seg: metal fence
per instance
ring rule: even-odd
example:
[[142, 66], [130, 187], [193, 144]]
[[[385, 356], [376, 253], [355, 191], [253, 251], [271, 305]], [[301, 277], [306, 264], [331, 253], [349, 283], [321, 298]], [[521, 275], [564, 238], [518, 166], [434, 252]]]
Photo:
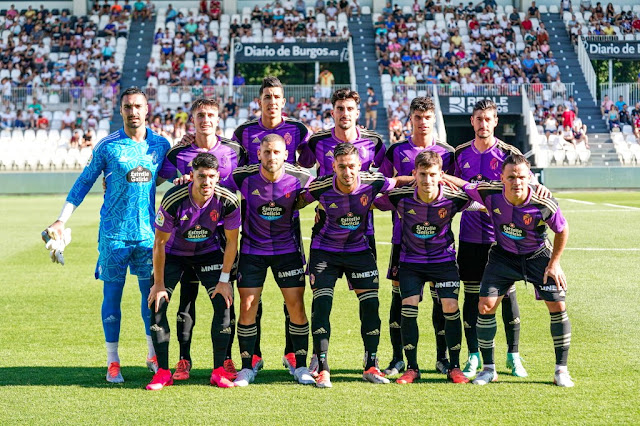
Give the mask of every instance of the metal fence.
[[34, 104], [34, 99], [42, 106], [44, 110], [53, 111], [63, 110], [70, 108], [77, 112], [82, 110], [95, 99], [102, 105], [109, 105], [113, 106], [113, 101], [118, 99], [119, 93], [119, 87], [106, 86], [62, 88], [38, 86], [36, 87], [12, 87], [10, 91], [3, 92], [3, 100], [12, 103], [19, 110], [26, 110], [30, 104]]
[[553, 84], [545, 83], [535, 83], [533, 84], [511, 84], [491, 85], [487, 84], [466, 86], [443, 84], [434, 85], [430, 84], [419, 84], [415, 85], [397, 84], [392, 86], [393, 94], [402, 96], [406, 96], [410, 100], [418, 96], [432, 96], [436, 89], [439, 96], [520, 96], [523, 87], [533, 104], [541, 104], [547, 101], [552, 102], [563, 101], [574, 95], [574, 83], [565, 83], [560, 87], [554, 89]]
[[600, 103], [606, 94], [614, 102], [618, 101], [620, 96], [622, 96], [624, 101], [628, 104], [630, 111], [634, 107], [636, 103], [640, 102], [640, 83], [614, 83], [610, 86], [607, 82], [600, 84], [600, 92], [601, 96]]

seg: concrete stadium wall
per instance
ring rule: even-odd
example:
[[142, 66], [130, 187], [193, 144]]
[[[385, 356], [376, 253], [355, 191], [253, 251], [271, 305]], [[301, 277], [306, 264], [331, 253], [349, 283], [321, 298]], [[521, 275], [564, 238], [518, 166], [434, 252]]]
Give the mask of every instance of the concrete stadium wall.
[[[588, 168], [576, 167], [569, 168], [548, 168], [543, 170], [542, 180], [545, 185], [554, 190], [563, 189], [640, 189], [640, 167], [592, 167]], [[80, 172], [2, 172], [0, 176], [0, 195], [58, 194], [64, 194], [68, 192], [78, 176]], [[102, 182], [99, 178], [90, 192], [97, 193], [102, 193]], [[166, 182], [158, 188], [158, 192], [164, 192], [171, 187], [170, 183]]]

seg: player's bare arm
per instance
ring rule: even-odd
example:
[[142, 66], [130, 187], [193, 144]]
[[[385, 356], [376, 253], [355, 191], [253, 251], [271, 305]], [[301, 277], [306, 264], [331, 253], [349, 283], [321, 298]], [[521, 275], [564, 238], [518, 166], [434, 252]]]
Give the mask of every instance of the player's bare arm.
[[154, 282], [149, 295], [148, 300], [149, 308], [154, 302], [156, 313], [159, 309], [160, 300], [164, 299], [168, 304], [169, 300], [169, 297], [164, 284], [164, 272], [166, 255], [165, 250], [166, 245], [170, 238], [171, 233], [164, 232], [156, 229], [153, 250], [153, 260]]

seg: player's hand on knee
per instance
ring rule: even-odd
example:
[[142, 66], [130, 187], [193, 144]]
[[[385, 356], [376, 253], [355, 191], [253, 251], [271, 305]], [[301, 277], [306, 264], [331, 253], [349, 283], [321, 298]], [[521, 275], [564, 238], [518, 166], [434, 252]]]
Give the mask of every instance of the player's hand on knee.
[[177, 185], [181, 185], [187, 183], [191, 181], [191, 177], [190, 174], [185, 174], [173, 180], [173, 184], [177, 186]]
[[543, 279], [543, 283], [546, 284], [548, 278], [552, 278], [555, 282], [556, 285], [559, 290], [567, 290], [567, 284], [566, 277], [563, 270], [559, 263], [550, 263], [545, 270]]
[[538, 185], [535, 192], [536, 196], [543, 199], [550, 198], [552, 195], [551, 191], [546, 187], [544, 185], [540, 184], [541, 185]]
[[184, 135], [178, 144], [180, 146], [184, 146], [191, 145], [194, 141], [195, 143], [195, 134], [185, 133]]
[[168, 293], [165, 288], [160, 289], [155, 285], [150, 289], [150, 293], [148, 299], [150, 309], [155, 302], [155, 312], [158, 312], [160, 303], [162, 299], [165, 299], [166, 303], [169, 303], [169, 298]]
[[220, 294], [224, 298], [227, 308], [230, 308], [233, 302], [233, 291], [230, 283], [226, 282], [218, 282], [215, 289], [211, 295], [211, 299], [214, 299], [217, 294]]

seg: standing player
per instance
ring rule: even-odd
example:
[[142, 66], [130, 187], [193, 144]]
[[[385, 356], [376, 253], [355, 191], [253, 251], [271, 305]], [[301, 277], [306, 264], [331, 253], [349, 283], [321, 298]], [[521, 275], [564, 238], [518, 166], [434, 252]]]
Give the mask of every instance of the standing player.
[[396, 179], [388, 179], [379, 173], [361, 172], [362, 166], [357, 146], [350, 143], [339, 143], [333, 150], [335, 161], [333, 165], [334, 175], [323, 176], [312, 183], [302, 196], [304, 204], [319, 201], [319, 220], [311, 244], [309, 274], [313, 294], [312, 317], [312, 332], [314, 349], [319, 365], [319, 374], [316, 382], [318, 387], [332, 387], [327, 356], [331, 331], [330, 318], [335, 283], [345, 272], [351, 289], [355, 291], [360, 303], [361, 336], [363, 340], [365, 352], [363, 379], [373, 383], [390, 383], [377, 366], [377, 354], [380, 332], [379, 301], [378, 297], [379, 275], [374, 254], [365, 235], [366, 225], [372, 203], [377, 194], [393, 188], [396, 183]]
[[[223, 366], [231, 332], [229, 311], [232, 304], [233, 290], [230, 281], [230, 274], [237, 252], [238, 235], [241, 219], [238, 199], [232, 192], [217, 185], [219, 178], [217, 157], [208, 153], [200, 153], [192, 160], [191, 182], [173, 187], [164, 196], [155, 219], [156, 230], [153, 251], [154, 283], [149, 296], [148, 302], [152, 310], [152, 336], [158, 359], [159, 369], [147, 387], [148, 390], [158, 390], [173, 383], [172, 375], [169, 369], [169, 344], [170, 332], [166, 312], [170, 298], [180, 278], [185, 271], [194, 271], [198, 280], [202, 282], [210, 296], [214, 311], [211, 327], [214, 365], [210, 381], [212, 385], [225, 388], [234, 386]], [[226, 245], [222, 250], [217, 227], [223, 221]]]
[[459, 356], [461, 347], [462, 331], [458, 301], [460, 282], [455, 256], [455, 246], [451, 223], [454, 215], [469, 206], [469, 197], [460, 190], [453, 190], [441, 183], [443, 178], [442, 157], [435, 151], [426, 150], [419, 153], [415, 159], [415, 166], [412, 173], [416, 181], [416, 188], [409, 187], [396, 189], [376, 200], [375, 205], [382, 210], [394, 210], [397, 214], [401, 237], [398, 274], [402, 301], [402, 341], [407, 359], [407, 371], [396, 381], [401, 384], [412, 383], [421, 377], [417, 361], [417, 347], [419, 335], [417, 322], [419, 301], [421, 301], [425, 282], [431, 282], [431, 291], [436, 293], [434, 303], [441, 303], [445, 319], [444, 331], [450, 357], [448, 379], [455, 383], [468, 383], [469, 379], [464, 376], [459, 365]]
[[[237, 143], [216, 135], [216, 131], [219, 121], [219, 104], [213, 99], [200, 98], [194, 101], [191, 108], [191, 115], [195, 128], [195, 137], [192, 143], [187, 145], [180, 144], [171, 149], [164, 161], [159, 174], [161, 178], [169, 179], [175, 176], [177, 170], [183, 175], [189, 175], [192, 170], [192, 161], [200, 153], [207, 152], [215, 156], [218, 160], [218, 173], [221, 180], [227, 178], [236, 167], [244, 165], [248, 159], [245, 149]], [[199, 282], [195, 272], [190, 268], [185, 266], [184, 271], [180, 279], [181, 285], [179, 306], [177, 316], [177, 330], [180, 347], [180, 359], [175, 368], [173, 380], [188, 380], [192, 364], [190, 349], [193, 329], [196, 321], [195, 302], [198, 294]], [[231, 373], [236, 372], [231, 359], [231, 345], [229, 345], [225, 367]], [[231, 318], [232, 337], [235, 333], [235, 317], [232, 313]], [[224, 231], [219, 221], [221, 242], [224, 248]], [[232, 282], [234, 278], [232, 273]]]
[[124, 380], [121, 374], [118, 347], [121, 318], [120, 307], [127, 269], [138, 278], [141, 295], [141, 312], [145, 327], [149, 351], [147, 362], [148, 367], [155, 371], [157, 367], [149, 326], [150, 311], [147, 304], [152, 266], [153, 229], [152, 224], [155, 207], [155, 189], [157, 172], [170, 146], [168, 141], [145, 126], [147, 111], [147, 97], [139, 88], [129, 88], [122, 93], [120, 100], [120, 110], [125, 126], [101, 140], [94, 148], [92, 157], [70, 191], [59, 218], [49, 228], [59, 236], [75, 209], [79, 206], [100, 174], [104, 173], [107, 185], [100, 214], [98, 257], [95, 276], [104, 282], [103, 291], [102, 318], [107, 350], [107, 381], [121, 384]]
[[[464, 284], [465, 297], [463, 307], [463, 318], [469, 355], [469, 359], [462, 372], [469, 378], [474, 376], [481, 365], [475, 324], [477, 320], [480, 283], [487, 261], [490, 247], [495, 241], [494, 229], [490, 219], [485, 213], [474, 211], [464, 211], [461, 217], [459, 239], [458, 261], [460, 277]], [[521, 154], [518, 149], [494, 137], [494, 131], [498, 123], [497, 106], [492, 100], [484, 99], [475, 104], [470, 121], [475, 133], [475, 139], [457, 147], [455, 153], [455, 176], [469, 182], [486, 182], [498, 180], [503, 160], [511, 154]], [[526, 377], [527, 373], [521, 362], [518, 351], [520, 328], [519, 310], [514, 285], [507, 293], [503, 305], [502, 314], [508, 347], [507, 368], [511, 368], [513, 376]]]
[[[296, 164], [296, 154], [301, 152], [303, 144], [307, 142], [309, 137], [309, 132], [306, 126], [301, 121], [281, 115], [286, 102], [283, 85], [278, 78], [270, 76], [264, 78], [259, 91], [259, 103], [261, 110], [261, 118], [254, 120], [248, 121], [240, 125], [234, 132], [233, 139], [242, 145], [248, 153], [248, 164], [261, 164], [258, 155], [262, 139], [269, 134], [278, 134], [285, 140], [288, 155], [285, 161], [290, 164]], [[285, 346], [283, 360], [283, 365], [290, 370], [296, 370], [295, 355], [293, 350], [291, 336], [289, 332], [290, 317], [285, 303], [284, 307], [285, 321]], [[255, 356], [253, 363], [256, 373], [264, 365], [260, 346], [262, 305], [258, 306], [256, 321], [257, 333]], [[301, 242], [299, 217], [297, 211], [294, 215], [294, 226]]]
[[239, 191], [242, 195], [243, 226], [238, 276], [238, 288], [241, 300], [238, 328], [238, 339], [242, 360], [242, 367], [234, 383], [238, 386], [246, 386], [253, 382], [256, 374], [252, 364], [257, 336], [256, 316], [260, 301], [267, 270], [271, 268], [275, 279], [282, 293], [290, 318], [288, 326], [295, 358], [295, 368], [289, 371], [300, 384], [316, 384], [306, 366], [308, 347], [309, 325], [304, 306], [305, 277], [303, 263], [302, 246], [298, 231], [294, 226], [293, 215], [298, 194], [309, 185], [311, 177], [308, 171], [285, 162], [288, 155], [284, 138], [276, 134], [269, 134], [261, 140], [259, 155], [261, 164], [238, 168], [224, 184], [233, 191]]
[[[482, 385], [498, 380], [494, 360], [494, 340], [497, 328], [495, 313], [502, 299], [516, 281], [523, 280], [534, 285], [537, 297], [545, 301], [550, 314], [550, 328], [555, 350], [556, 361], [554, 383], [562, 388], [575, 386], [566, 368], [571, 337], [571, 327], [566, 309], [565, 298], [567, 283], [565, 275], [560, 265], [560, 259], [568, 239], [569, 228], [555, 198], [539, 198], [531, 184], [530, 164], [523, 155], [513, 154], [506, 158], [502, 165], [501, 184], [487, 183], [466, 184], [462, 187], [471, 198], [484, 204], [494, 226], [496, 242], [490, 249], [488, 261], [481, 281], [479, 311], [477, 326], [479, 342], [484, 364], [484, 368], [472, 383]], [[552, 248], [546, 233], [548, 225], [555, 234]], [[456, 185], [463, 184], [460, 180], [453, 180]]]
[[[415, 157], [426, 150], [436, 152], [441, 156], [444, 172], [450, 174], [454, 172], [454, 148], [447, 144], [436, 139], [433, 135], [433, 130], [436, 118], [435, 113], [435, 105], [432, 99], [427, 97], [418, 97], [412, 100], [410, 107], [410, 118], [412, 126], [412, 134], [403, 142], [393, 144], [386, 153], [380, 172], [388, 177], [403, 176], [411, 176], [413, 172]], [[395, 375], [404, 370], [403, 352], [400, 326], [402, 305], [398, 277], [398, 270], [400, 253], [401, 231], [398, 220], [398, 215], [394, 213], [393, 217], [392, 249], [387, 277], [392, 280], [392, 295], [389, 319], [389, 329], [393, 351], [393, 357], [388, 367], [384, 371], [386, 375]], [[440, 302], [434, 289], [430, 289], [433, 302], [432, 313], [432, 321], [435, 333], [437, 350], [436, 365], [436, 370], [443, 374], [448, 374], [449, 362], [447, 358], [447, 345], [445, 337], [445, 320]]]

